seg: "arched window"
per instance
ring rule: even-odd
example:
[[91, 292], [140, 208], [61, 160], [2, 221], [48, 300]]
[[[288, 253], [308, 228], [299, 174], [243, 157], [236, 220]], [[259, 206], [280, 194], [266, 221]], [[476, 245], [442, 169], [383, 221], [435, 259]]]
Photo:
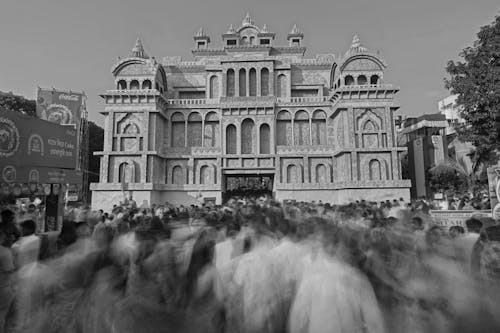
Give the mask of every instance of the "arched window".
[[268, 96], [269, 94], [269, 71], [267, 68], [263, 68], [262, 70], [261, 68], [261, 96]]
[[299, 181], [299, 177], [300, 177], [298, 168], [296, 165], [292, 164], [291, 164], [287, 166], [286, 179], [286, 183], [301, 183], [301, 181]]
[[377, 75], [372, 75], [370, 79], [370, 84], [379, 84], [379, 76]]
[[193, 112], [189, 114], [188, 119], [188, 146], [191, 147], [201, 147], [202, 145], [202, 119], [201, 115], [197, 112]]
[[219, 97], [219, 89], [218, 76], [214, 75], [210, 77], [210, 83], [209, 81], [210, 89], [209, 88], [210, 93], [209, 98], [214, 99]]
[[185, 119], [183, 114], [179, 112], [177, 112], [172, 115], [171, 120], [171, 128], [172, 126], [171, 135], [171, 146], [174, 147], [185, 147]]
[[213, 183], [211, 177], [211, 169], [209, 166], [205, 165], [200, 168], [200, 184], [211, 184]]
[[249, 95], [252, 96], [256, 96], [256, 90], [257, 92], [256, 83], [257, 78], [256, 76], [256, 72], [255, 68], [251, 68], [249, 72]]
[[219, 147], [220, 129], [219, 118], [216, 113], [212, 111], [207, 114], [205, 118], [204, 143], [204, 147]]
[[244, 154], [252, 154], [253, 152], [253, 144], [255, 135], [254, 130], [255, 126], [253, 120], [248, 118], [244, 120], [243, 121], [241, 125], [241, 153]]
[[126, 90], [127, 88], [127, 84], [125, 80], [119, 80], [117, 84], [117, 89], [122, 90]]
[[312, 136], [312, 145], [327, 145], [326, 120], [326, 113], [322, 110], [317, 110], [313, 112], [312, 121], [312, 130], [311, 128]]
[[276, 120], [276, 131], [277, 145], [289, 145], [289, 146], [293, 144], [292, 131], [292, 124], [290, 112], [286, 111], [287, 110], [283, 110], [278, 113]]
[[253, 37], [252, 35], [249, 39], [250, 43], [250, 45], [254, 45], [255, 39], [254, 35]]
[[365, 75], [361, 75], [359, 76], [358, 76], [357, 80], [357, 84], [360, 85], [366, 85], [367, 83], [367, 79]]
[[325, 165], [323, 164], [318, 164], [316, 167], [315, 172], [316, 170], [316, 177], [315, 182], [318, 183], [328, 183], [330, 182], [329, 178], [327, 174], [327, 169]]
[[381, 170], [381, 166], [379, 161], [375, 159], [374, 159], [369, 162], [369, 180], [376, 181], [381, 180], [382, 178]]
[[270, 152], [270, 128], [268, 124], [261, 124], [259, 133], [260, 132], [259, 136], [260, 142], [260, 151], [259, 149], [260, 154], [269, 154]]
[[302, 110], [300, 110], [295, 113], [294, 124], [294, 141], [295, 145], [309, 145], [310, 143], [309, 120], [309, 116], [307, 112]]
[[247, 45], [248, 43], [248, 38], [247, 36], [243, 36], [241, 40], [242, 45]]
[[239, 71], [239, 96], [246, 96], [246, 70], [242, 68]]
[[142, 89], [150, 89], [152, 88], [152, 84], [150, 80], [147, 79], [143, 81], [142, 85]]
[[141, 170], [136, 169], [136, 165], [135, 167], [134, 162], [126, 163], [128, 162], [124, 162], [119, 165], [118, 176], [118, 181], [121, 183], [135, 183], [136, 181], [136, 172], [138, 172]]
[[139, 81], [137, 80], [132, 80], [130, 83], [130, 90], [138, 90], [139, 88]]
[[226, 127], [226, 153], [229, 154], [237, 154], [237, 150], [236, 139], [237, 141], [236, 126], [232, 124]]
[[344, 81], [347, 86], [355, 84], [354, 83], [354, 78], [350, 75], [349, 75], [345, 77]]
[[178, 166], [173, 167], [172, 172], [172, 183], [175, 184], [179, 185], [186, 184], [186, 177], [185, 177], [183, 168], [181, 166], [177, 165]]
[[227, 88], [226, 86], [227, 92], [226, 90], [227, 97], [234, 97], [235, 95], [235, 73], [233, 69], [228, 69], [227, 74]]
[[287, 80], [285, 75], [284, 74], [280, 74], [277, 78], [277, 97], [286, 97], [287, 95]]

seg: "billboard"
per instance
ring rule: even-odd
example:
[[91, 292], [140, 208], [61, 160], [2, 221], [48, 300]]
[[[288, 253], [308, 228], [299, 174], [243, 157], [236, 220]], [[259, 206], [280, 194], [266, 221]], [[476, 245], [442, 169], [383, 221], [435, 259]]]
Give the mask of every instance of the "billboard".
[[78, 129], [80, 123], [83, 94], [79, 93], [59, 91], [54, 89], [46, 89], [38, 88], [37, 96], [36, 111], [38, 118], [62, 125], [73, 125], [75, 129]]
[[435, 224], [443, 227], [460, 226], [466, 228], [466, 220], [473, 217], [476, 218], [488, 217], [492, 217], [491, 210], [430, 210], [431, 217]]
[[0, 109], [0, 172], [8, 174], [11, 174], [13, 169], [29, 166], [36, 166], [54, 168], [75, 169], [77, 160], [77, 131], [72, 127], [63, 126], [46, 121], [16, 112], [4, 110]]

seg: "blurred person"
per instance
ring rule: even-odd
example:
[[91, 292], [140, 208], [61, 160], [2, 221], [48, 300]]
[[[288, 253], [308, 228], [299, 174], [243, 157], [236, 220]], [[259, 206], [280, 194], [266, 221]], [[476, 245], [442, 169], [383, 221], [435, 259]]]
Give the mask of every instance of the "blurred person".
[[305, 268], [302, 278], [298, 285], [295, 298], [288, 319], [288, 332], [293, 333], [365, 332], [385, 332], [383, 318], [372, 287], [366, 278], [358, 271], [342, 261], [330, 256], [321, 249], [313, 261]]
[[0, 333], [6, 332], [6, 324], [7, 316], [11, 307], [12, 302], [15, 296], [11, 279], [14, 272], [14, 264], [11, 249], [5, 246], [4, 245], [7, 240], [7, 233], [4, 226], [0, 224]]
[[465, 231], [463, 227], [461, 226], [451, 226], [449, 229], [449, 235], [451, 239], [455, 239], [461, 237], [465, 234]]
[[9, 209], [6, 209], [1, 212], [0, 217], [1, 217], [1, 221], [0, 225], [4, 225], [4, 230], [6, 234], [5, 246], [10, 247], [21, 237], [21, 233], [16, 224], [15, 215], [13, 211]]

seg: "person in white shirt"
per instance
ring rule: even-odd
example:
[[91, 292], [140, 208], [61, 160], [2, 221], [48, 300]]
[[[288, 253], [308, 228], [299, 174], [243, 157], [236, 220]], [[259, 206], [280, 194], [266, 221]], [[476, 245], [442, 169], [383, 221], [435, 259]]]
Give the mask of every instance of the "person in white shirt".
[[36, 225], [33, 220], [26, 220], [21, 223], [21, 229], [22, 237], [17, 241], [13, 244], [12, 249], [14, 254], [14, 258], [15, 266], [20, 269], [25, 268], [25, 266], [30, 266], [34, 264], [38, 261], [39, 254], [41, 241], [39, 237], [35, 235]]
[[13, 259], [10, 248], [3, 246], [7, 238], [7, 233], [4, 228], [0, 227], [0, 333], [6, 332], [6, 318], [12, 303], [13, 297], [14, 299], [14, 294], [12, 290], [11, 277], [14, 271]]

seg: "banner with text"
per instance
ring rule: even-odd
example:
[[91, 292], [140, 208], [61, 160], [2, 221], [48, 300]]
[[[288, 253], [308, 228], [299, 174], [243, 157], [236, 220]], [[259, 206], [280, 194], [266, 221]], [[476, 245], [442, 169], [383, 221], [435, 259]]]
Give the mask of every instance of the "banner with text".
[[73, 127], [68, 127], [55, 124], [13, 111], [9, 111], [0, 109], [0, 175], [1, 181], [9, 183], [16, 179], [16, 172], [18, 168], [30, 166], [34, 166], [69, 169], [76, 169], [77, 153], [76, 147], [77, 137], [76, 131]]
[[430, 210], [431, 217], [436, 224], [443, 227], [460, 226], [466, 228], [465, 221], [472, 217], [477, 218], [487, 217], [491, 217], [492, 215], [490, 210]]
[[80, 123], [81, 111], [83, 97], [83, 93], [67, 92], [59, 91], [52, 89], [46, 89], [38, 88], [36, 110], [37, 116], [41, 119], [62, 125], [73, 125], [78, 131]]

